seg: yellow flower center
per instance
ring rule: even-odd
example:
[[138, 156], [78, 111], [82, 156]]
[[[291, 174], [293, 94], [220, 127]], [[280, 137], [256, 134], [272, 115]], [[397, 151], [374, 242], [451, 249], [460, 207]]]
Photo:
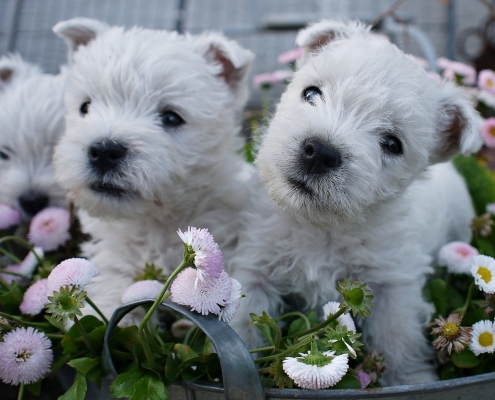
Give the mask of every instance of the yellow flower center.
[[495, 137], [495, 127], [491, 127], [490, 129], [489, 127], [489, 134], [493, 137]]
[[447, 340], [451, 341], [457, 338], [459, 334], [459, 327], [453, 322], [446, 322], [442, 328], [442, 334]]
[[492, 88], [495, 86], [495, 84], [493, 80], [492, 79], [488, 79], [486, 82], [486, 86], [491, 89]]
[[479, 344], [483, 347], [488, 347], [492, 345], [493, 343], [493, 334], [489, 332], [483, 332], [479, 337], [478, 342], [479, 340]]
[[487, 267], [480, 266], [478, 269], [477, 273], [485, 283], [489, 283], [492, 279], [492, 275], [489, 269], [485, 268]]

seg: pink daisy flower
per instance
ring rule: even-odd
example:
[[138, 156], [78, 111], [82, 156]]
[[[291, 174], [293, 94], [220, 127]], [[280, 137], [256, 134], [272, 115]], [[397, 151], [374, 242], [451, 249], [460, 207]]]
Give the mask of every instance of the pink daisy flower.
[[[34, 247], [34, 249], [27, 254], [23, 261], [19, 264], [7, 266], [4, 270], [15, 273], [20, 274], [28, 278], [32, 276], [35, 269], [38, 264], [38, 259], [33, 252], [37, 254], [39, 258], [43, 258], [44, 252], [41, 247]], [[14, 275], [4, 274], [0, 274], [2, 278], [9, 284], [13, 281], [20, 283], [23, 278]]]
[[56, 207], [49, 207], [44, 209], [34, 216], [31, 222], [28, 237], [31, 243], [44, 248], [44, 250], [49, 251], [55, 250], [69, 239], [70, 216], [68, 211], [64, 209]]
[[28, 288], [24, 294], [22, 302], [19, 307], [20, 311], [24, 314], [29, 315], [36, 315], [40, 313], [48, 302], [47, 295], [47, 289], [48, 279], [41, 279], [33, 284]]
[[177, 232], [190, 252], [194, 254], [194, 264], [197, 269], [196, 285], [200, 282], [213, 283], [212, 281], [217, 280], [224, 270], [223, 256], [218, 245], [214, 240], [213, 236], [208, 231], [208, 229], [200, 229], [193, 227], [188, 227], [187, 231], [183, 232], [179, 229]]
[[486, 119], [483, 124], [481, 133], [484, 140], [485, 144], [488, 148], [495, 148], [495, 118], [491, 116], [491, 118]]
[[54, 268], [48, 277], [47, 292], [47, 296], [52, 296], [54, 291], [59, 292], [60, 288], [66, 286], [73, 287], [77, 287], [82, 290], [87, 285], [93, 282], [92, 279], [99, 274], [98, 270], [92, 263], [85, 259], [79, 258], [72, 258], [64, 261]]
[[487, 69], [486, 69], [479, 72], [477, 85], [481, 89], [483, 89], [488, 91], [492, 93], [495, 93], [495, 72], [491, 70]]
[[478, 101], [483, 103], [487, 106], [493, 108], [495, 108], [495, 92], [489, 92], [491, 91], [480, 89], [477, 94], [477, 99]]
[[463, 273], [470, 274], [471, 262], [473, 257], [479, 254], [478, 250], [469, 244], [463, 242], [455, 241], [447, 244], [442, 247], [439, 252], [438, 259], [439, 265], [446, 266], [451, 273]]
[[230, 294], [230, 298], [226, 302], [226, 306], [222, 307], [219, 316], [219, 320], [223, 320], [224, 322], [229, 323], [233, 318], [240, 304], [242, 296], [242, 287], [240, 283], [235, 279], [231, 277], [232, 285], [232, 289]]
[[264, 73], [256, 75], [253, 78], [253, 86], [256, 88], [261, 88], [266, 85], [270, 86], [275, 84], [279, 82], [279, 80], [271, 73]]
[[298, 59], [304, 54], [304, 48], [300, 47], [292, 49], [291, 49], [282, 53], [278, 56], [277, 61], [282, 64], [287, 64], [295, 62]]
[[442, 71], [443, 69], [442, 75], [446, 78], [451, 80], [455, 80], [456, 76], [461, 76], [461, 83], [465, 85], [474, 85], [476, 82], [476, 72], [475, 68], [467, 64], [462, 63], [444, 58], [438, 58], [437, 61], [437, 65]]
[[[348, 331], [353, 331], [351, 332], [356, 333], [356, 327], [354, 322], [350, 314], [344, 314], [338, 317], [337, 320], [338, 325], [347, 327]], [[323, 316], [325, 320], [330, 316], [336, 313], [339, 309], [340, 303], [335, 301], [331, 301], [323, 306], [323, 311], [324, 315]]]
[[225, 306], [230, 298], [233, 284], [232, 280], [224, 270], [219, 277], [209, 285], [202, 281], [195, 284], [197, 274], [195, 268], [186, 268], [176, 277], [171, 286], [171, 299], [174, 303], [190, 306], [192, 311], [195, 311], [204, 315], [211, 313], [218, 315], [221, 311], [220, 306]]
[[358, 374], [356, 377], [359, 381], [361, 385], [361, 388], [365, 388], [371, 383], [372, 379], [370, 375], [365, 372], [362, 371], [358, 373]]
[[275, 70], [272, 75], [277, 82], [281, 82], [283, 83], [287, 82], [287, 80], [291, 78], [293, 74], [293, 72], [289, 70]]
[[50, 367], [53, 359], [53, 353], [51, 349], [51, 342], [44, 334], [31, 327], [26, 328], [18, 328], [4, 335], [3, 340], [0, 344], [0, 379], [5, 383], [15, 385], [22, 383], [29, 384], [37, 381], [50, 371]]
[[159, 295], [163, 288], [164, 284], [156, 280], [144, 280], [133, 283], [125, 290], [122, 295], [121, 302], [124, 304], [142, 300], [147, 299], [156, 299]]
[[8, 205], [4, 204], [0, 204], [0, 230], [6, 229], [19, 224], [21, 221], [21, 215], [20, 211]]

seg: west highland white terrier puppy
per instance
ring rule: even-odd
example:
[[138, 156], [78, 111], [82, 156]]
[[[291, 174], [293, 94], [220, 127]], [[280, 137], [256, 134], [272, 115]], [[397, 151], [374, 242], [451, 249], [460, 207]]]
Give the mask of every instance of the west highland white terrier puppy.
[[233, 264], [236, 268], [234, 276], [243, 283], [243, 290], [249, 294], [242, 304], [233, 326], [242, 332], [247, 312], [265, 310], [276, 315], [290, 302], [306, 309], [320, 307], [328, 301], [341, 298], [335, 289], [337, 282], [347, 278], [367, 283], [375, 296], [371, 314], [363, 323], [364, 340], [369, 348], [377, 348], [384, 354], [388, 368], [383, 378], [383, 384], [392, 385], [423, 382], [437, 379], [431, 358], [433, 348], [425, 339], [425, 326], [432, 314], [432, 307], [422, 298], [422, 288], [431, 269], [432, 257], [441, 245], [452, 240], [469, 241], [473, 209], [465, 184], [451, 164], [441, 164], [460, 151], [466, 154], [480, 149], [480, 118], [462, 91], [450, 82], [435, 83], [416, 61], [389, 42], [375, 38], [364, 24], [323, 21], [300, 31], [296, 42], [304, 48], [304, 55], [278, 106], [261, 146], [256, 162], [271, 199], [289, 213], [275, 213], [262, 196], [258, 200], [259, 209], [252, 214]]
[[37, 67], [23, 61], [20, 56], [13, 55], [0, 58], [0, 202], [11, 206], [21, 211], [23, 222], [28, 222], [34, 215], [47, 206], [65, 207], [67, 204], [65, 191], [56, 183], [52, 159], [54, 147], [64, 129], [64, 115], [63, 98], [65, 79], [63, 73], [56, 75], [43, 74]]
[[33, 75], [42, 73], [41, 69], [37, 66], [27, 62], [25, 62], [19, 54], [8, 54], [0, 57], [0, 94], [5, 92], [5, 90], [13, 86], [18, 82], [20, 82]]
[[[55, 151], [55, 162], [58, 179], [78, 208], [83, 230], [92, 235], [93, 240], [83, 245], [83, 253], [100, 269], [100, 274], [87, 289], [90, 297], [109, 317], [120, 304], [122, 292], [131, 284], [136, 273], [149, 262], [169, 272], [177, 267], [183, 256], [183, 245], [176, 231], [191, 226], [209, 229], [228, 260], [237, 242], [240, 229], [240, 211], [251, 202], [252, 195], [248, 181], [255, 176], [253, 167], [245, 162], [238, 152], [243, 143], [239, 133], [239, 117], [248, 95], [246, 79], [254, 55], [220, 34], [182, 35], [172, 32], [134, 28], [110, 27], [100, 21], [78, 18], [58, 23], [54, 28], [55, 33], [65, 39], [69, 49], [70, 67], [65, 98], [67, 112], [65, 133]], [[127, 323], [138, 322], [130, 318]]]

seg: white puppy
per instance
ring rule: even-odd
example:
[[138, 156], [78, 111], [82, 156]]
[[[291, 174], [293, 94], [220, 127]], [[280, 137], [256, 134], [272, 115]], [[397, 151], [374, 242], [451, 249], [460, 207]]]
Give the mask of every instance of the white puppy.
[[0, 58], [0, 94], [4, 93], [9, 88], [15, 86], [16, 83], [24, 81], [25, 79], [34, 75], [42, 73], [41, 69], [37, 66], [23, 60], [19, 54], [6, 54]]
[[77, 18], [56, 24], [54, 31], [68, 43], [71, 62], [65, 99], [67, 109], [66, 132], [56, 149], [55, 160], [58, 180], [69, 192], [70, 197], [80, 209], [79, 214], [84, 230], [93, 236], [93, 240], [83, 246], [83, 253], [101, 270], [95, 284], [88, 286], [89, 297], [109, 316], [120, 303], [122, 293], [133, 281], [136, 271], [143, 269], [146, 263], [153, 263], [169, 272], [177, 267], [183, 256], [183, 245], [176, 231], [191, 226], [209, 229], [228, 260], [237, 240], [240, 229], [240, 211], [251, 202], [250, 186], [247, 182], [255, 176], [253, 167], [246, 163], [238, 152], [242, 145], [238, 122], [241, 110], [248, 96], [246, 80], [253, 54], [220, 34], [210, 33], [195, 36], [137, 28], [127, 30], [84, 18]]
[[67, 206], [65, 191], [55, 183], [54, 169], [52, 164], [53, 148], [64, 130], [64, 109], [63, 105], [64, 79], [63, 74], [55, 75], [44, 74], [35, 66], [25, 62], [18, 56], [10, 55], [0, 59], [0, 202], [19, 209], [25, 222], [29, 221], [33, 215], [47, 206]]
[[335, 289], [337, 281], [349, 278], [368, 283], [375, 297], [371, 315], [363, 325], [365, 344], [383, 351], [388, 367], [383, 384], [402, 384], [435, 380], [434, 366], [428, 362], [433, 349], [426, 341], [424, 326], [431, 316], [432, 308], [422, 297], [422, 287], [431, 268], [432, 257], [441, 245], [451, 240], [469, 240], [473, 210], [464, 182], [450, 164], [429, 165], [444, 162], [459, 151], [470, 153], [481, 147], [480, 118], [462, 92], [451, 83], [436, 84], [412, 58], [387, 41], [374, 38], [363, 24], [322, 21], [300, 32], [296, 43], [306, 49], [297, 71], [282, 98], [265, 136], [256, 162], [271, 199], [289, 214], [276, 214], [260, 195], [258, 211], [252, 215], [233, 264], [236, 268], [234, 276], [243, 282], [243, 290], [250, 294], [243, 304], [234, 325], [246, 339], [250, 334], [241, 331], [247, 311], [264, 310], [276, 315], [290, 302], [304, 308], [321, 307], [325, 302], [341, 298]]

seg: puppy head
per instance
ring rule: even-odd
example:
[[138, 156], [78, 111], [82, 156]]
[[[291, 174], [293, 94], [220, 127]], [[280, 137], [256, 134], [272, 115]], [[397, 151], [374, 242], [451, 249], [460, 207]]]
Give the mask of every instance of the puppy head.
[[108, 217], [131, 217], [147, 214], [175, 214], [188, 207], [203, 188], [215, 185], [215, 174], [228, 170], [230, 157], [235, 156], [237, 115], [247, 97], [246, 77], [253, 57], [251, 53], [219, 34], [210, 33], [198, 36], [183, 36], [176, 33], [135, 28], [128, 30], [118, 27], [109, 27], [97, 21], [78, 18], [57, 24], [53, 29], [69, 45], [71, 62], [65, 100], [67, 111], [66, 132], [56, 149], [55, 162], [58, 180], [65, 187], [76, 204], [95, 216]]
[[353, 22], [348, 23], [323, 21], [300, 32], [297, 43], [306, 50], [297, 71], [282, 98], [262, 144], [257, 161], [261, 175], [273, 200], [295, 215], [326, 229], [338, 229], [361, 220], [371, 213], [374, 206], [397, 196], [430, 164], [447, 160], [457, 152], [469, 153], [478, 150], [481, 145], [479, 130], [481, 120], [462, 91], [449, 82], [435, 84], [426, 72], [409, 56], [387, 41], [373, 37], [366, 26]]
[[8, 54], [0, 57], [0, 95], [5, 92], [9, 88], [13, 86], [18, 82], [21, 82], [33, 75], [37, 74], [41, 74], [41, 70], [35, 65], [25, 62], [19, 54]]
[[63, 101], [64, 77], [61, 75], [55, 76], [38, 73], [19, 82], [0, 97], [0, 203], [8, 204], [22, 211], [24, 221], [28, 221], [35, 214], [46, 206], [66, 206], [66, 192], [55, 183], [55, 177], [52, 161], [53, 151], [55, 144], [63, 132], [64, 127], [63, 118], [64, 114]]

